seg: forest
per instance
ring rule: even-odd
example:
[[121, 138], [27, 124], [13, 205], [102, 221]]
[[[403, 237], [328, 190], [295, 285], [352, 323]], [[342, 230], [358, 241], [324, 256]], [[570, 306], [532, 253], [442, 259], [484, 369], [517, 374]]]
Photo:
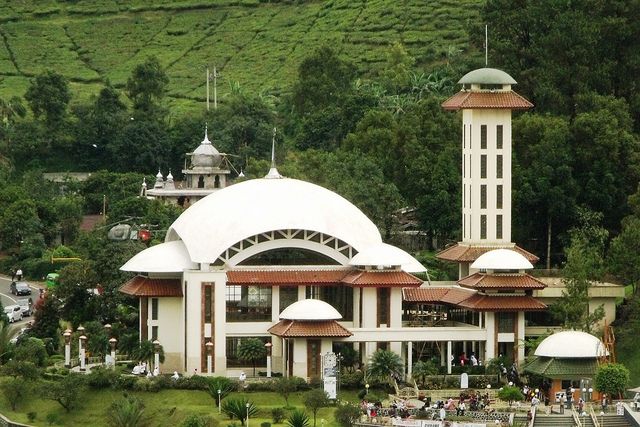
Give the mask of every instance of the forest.
[[[460, 239], [460, 116], [442, 110], [440, 103], [460, 89], [456, 82], [467, 72], [484, 66], [484, 24], [490, 25], [489, 66], [505, 70], [519, 83], [513, 88], [536, 105], [531, 111], [513, 114], [513, 240], [541, 258], [537, 268], [556, 269], [569, 265], [589, 280], [607, 280], [628, 285], [634, 294], [640, 277], [640, 94], [640, 1], [582, 1], [574, 2], [489, 0], [478, 9], [478, 19], [465, 21], [466, 42], [431, 61], [411, 55], [417, 49], [399, 41], [385, 44], [379, 60], [365, 71], [361, 57], [337, 43], [312, 44], [278, 92], [262, 91], [253, 83], [235, 82], [208, 112], [203, 101], [199, 108], [173, 111], [169, 97], [174, 84], [163, 61], [152, 53], [133, 65], [117, 85], [106, 78], [95, 95], [78, 97], [64, 69], [48, 69], [32, 75], [23, 95], [4, 96], [0, 101], [0, 216], [1, 266], [4, 272], [21, 265], [27, 275], [38, 279], [48, 272], [50, 257], [81, 257], [83, 262], [68, 266], [68, 282], [92, 288], [99, 282], [112, 298], [108, 305], [87, 305], [83, 313], [66, 313], [77, 322], [114, 319], [121, 296], [116, 290], [125, 280], [117, 267], [145, 246], [138, 242], [110, 243], [103, 228], [88, 234], [77, 230], [83, 215], [106, 213], [107, 224], [133, 219], [139, 224], [154, 224], [156, 243], [181, 210], [137, 197], [144, 176], [151, 183], [158, 170], [179, 180], [185, 156], [199, 144], [208, 125], [209, 137], [220, 152], [230, 153], [234, 168], [252, 178], [264, 176], [268, 170], [273, 127], [276, 131], [277, 166], [283, 175], [316, 183], [342, 194], [371, 217], [387, 240], [393, 240], [400, 229], [399, 212], [407, 209], [415, 214], [413, 229], [425, 236], [423, 250], [430, 253]], [[88, 181], [54, 185], [44, 180], [42, 172], [93, 172]], [[451, 278], [443, 266], [424, 254], [435, 279]], [[640, 316], [627, 305], [621, 318], [640, 328]], [[270, 66], [256, 62], [252, 67]]]

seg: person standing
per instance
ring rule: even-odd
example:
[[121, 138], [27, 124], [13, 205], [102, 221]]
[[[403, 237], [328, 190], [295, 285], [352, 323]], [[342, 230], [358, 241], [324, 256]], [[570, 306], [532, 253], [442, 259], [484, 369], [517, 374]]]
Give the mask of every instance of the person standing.
[[18, 281], [22, 280], [23, 273], [21, 269], [22, 268], [18, 268], [16, 272], [16, 276]]
[[607, 398], [606, 394], [603, 394], [602, 397], [601, 405], [602, 407], [602, 411], [605, 412], [607, 411]]

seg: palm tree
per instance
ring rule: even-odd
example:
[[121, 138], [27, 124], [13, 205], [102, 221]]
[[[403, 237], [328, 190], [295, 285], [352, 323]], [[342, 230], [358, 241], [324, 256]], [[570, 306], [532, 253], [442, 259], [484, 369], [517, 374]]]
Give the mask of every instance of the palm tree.
[[[154, 359], [155, 353], [155, 346], [152, 341], [148, 340], [140, 342], [138, 348], [134, 349], [131, 355], [134, 360], [145, 361], [149, 367], [151, 363]], [[159, 345], [159, 358], [161, 363], [164, 362], [165, 357], [164, 354], [163, 347]]]
[[6, 129], [13, 123], [17, 117], [25, 117], [27, 111], [22, 102], [22, 98], [15, 96], [8, 101], [0, 98], [0, 117]]
[[266, 357], [266, 349], [263, 342], [257, 338], [250, 338], [245, 340], [242, 340], [237, 350], [237, 355], [240, 360], [244, 361], [251, 362], [253, 366], [253, 376], [256, 377], [256, 362]]
[[369, 363], [369, 372], [372, 377], [385, 381], [388, 381], [391, 385], [393, 380], [398, 380], [403, 377], [403, 364], [399, 355], [392, 351], [381, 349], [374, 352]]
[[[11, 337], [9, 324], [7, 319], [0, 319], [0, 365], [2, 365], [4, 360], [8, 359], [7, 355], [11, 352], [14, 346], [10, 341]], [[3, 310], [0, 315], [6, 317]], [[0, 302], [0, 310], [2, 310], [2, 306]]]

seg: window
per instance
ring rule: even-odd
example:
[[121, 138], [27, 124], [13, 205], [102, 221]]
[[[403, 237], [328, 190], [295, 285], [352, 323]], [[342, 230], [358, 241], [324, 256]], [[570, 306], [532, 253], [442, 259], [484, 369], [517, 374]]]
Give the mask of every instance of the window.
[[290, 305], [298, 300], [298, 286], [283, 286], [279, 288], [279, 312], [281, 312]]
[[499, 178], [503, 178], [503, 156], [501, 155], [497, 155], [496, 164], [496, 177]]
[[481, 125], [481, 149], [486, 149], [487, 147], [487, 126], [485, 125]]
[[151, 341], [154, 341], [158, 339], [158, 326], [152, 326], [152, 332]]
[[482, 239], [486, 239], [487, 237], [487, 215], [481, 215], [480, 218], [480, 238]]
[[306, 298], [309, 299], [311, 298], [320, 300], [326, 302], [334, 307], [343, 316], [342, 321], [349, 321], [353, 320], [353, 288], [345, 286], [308, 286], [306, 289]]
[[204, 318], [205, 316], [204, 323], [212, 323], [212, 303], [211, 299], [212, 293], [212, 289], [211, 285], [206, 285], [204, 288]]
[[486, 209], [487, 207], [487, 185], [481, 185], [481, 209]]
[[467, 207], [466, 206], [466, 185], [463, 184], [463, 208]]
[[497, 185], [496, 190], [496, 208], [498, 209], [502, 209], [503, 207], [503, 185]]
[[466, 148], [466, 124], [463, 124], [463, 149]]
[[158, 308], [159, 302], [158, 298], [152, 298], [151, 301], [151, 320], [158, 320]]
[[383, 323], [389, 328], [390, 318], [390, 288], [377, 288], [377, 318], [378, 316], [377, 323], [379, 328]]
[[487, 156], [485, 155], [481, 155], [481, 171], [480, 169], [481, 174], [481, 178], [487, 178]]
[[250, 322], [271, 321], [271, 316], [272, 298], [271, 287], [249, 286], [241, 286], [234, 285], [226, 287], [226, 317], [228, 322]]
[[198, 182], [197, 187], [200, 188], [204, 188], [204, 176], [200, 175], [198, 179]]
[[496, 132], [496, 148], [498, 149], [502, 149], [503, 147], [503, 125], [497, 125]]
[[496, 314], [498, 318], [498, 333], [514, 333], [514, 323], [515, 325], [514, 316], [514, 312], [498, 312]]
[[472, 130], [472, 126], [473, 125], [469, 124], [469, 149], [473, 148], [472, 147], [472, 134], [473, 136]]
[[463, 177], [466, 177], [466, 155], [463, 154]]
[[497, 215], [496, 218], [496, 238], [498, 239], [502, 239], [503, 237], [503, 230], [502, 232], [503, 226], [503, 216], [501, 215]]
[[[253, 366], [251, 362], [238, 359], [238, 349], [243, 341], [252, 338], [256, 338], [260, 340], [265, 344], [269, 341], [268, 337], [259, 336], [255, 337], [226, 337], [226, 351], [227, 367], [242, 367]], [[264, 358], [255, 361], [255, 367], [266, 367], [266, 352]]]

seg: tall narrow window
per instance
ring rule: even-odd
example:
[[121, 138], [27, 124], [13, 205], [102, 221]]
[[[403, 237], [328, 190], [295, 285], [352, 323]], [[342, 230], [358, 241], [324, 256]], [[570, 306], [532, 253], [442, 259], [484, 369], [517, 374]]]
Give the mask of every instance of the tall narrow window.
[[496, 239], [502, 239], [503, 237], [503, 216], [501, 215], [497, 215], [496, 218]]
[[152, 310], [151, 308], [152, 315], [151, 319], [154, 320], [158, 320], [158, 298], [152, 298], [151, 300]]
[[469, 200], [468, 207], [471, 208], [472, 206], [472, 187], [473, 186], [469, 185], [468, 190], [468, 194]]
[[152, 332], [151, 341], [154, 341], [158, 339], [158, 326], [152, 326]]
[[503, 178], [503, 156], [501, 155], [497, 155], [496, 164], [496, 177], [499, 178]]
[[481, 215], [480, 220], [480, 238], [482, 239], [486, 239], [487, 237], [487, 215]]
[[486, 149], [487, 147], [487, 126], [485, 125], [481, 125], [481, 149]]
[[463, 154], [463, 169], [462, 174], [463, 172], [463, 178], [467, 177], [466, 176], [466, 155]]
[[212, 323], [212, 303], [211, 298], [212, 288], [209, 284], [204, 287], [204, 318], [205, 316], [204, 322], [207, 323]]
[[466, 185], [463, 184], [463, 208], [467, 207], [466, 206]]
[[503, 147], [503, 125], [497, 125], [496, 132], [496, 148], [498, 149], [502, 149]]
[[487, 178], [487, 156], [485, 155], [481, 155], [481, 171], [480, 169], [481, 174], [481, 178]]
[[485, 185], [481, 185], [481, 209], [486, 209], [487, 207], [487, 186]]
[[472, 137], [473, 135], [472, 130], [472, 126], [473, 125], [469, 124], [469, 149], [472, 149]]
[[466, 148], [466, 124], [463, 124], [463, 149]]
[[497, 185], [496, 192], [496, 208], [498, 209], [502, 209], [503, 207], [503, 185]]

